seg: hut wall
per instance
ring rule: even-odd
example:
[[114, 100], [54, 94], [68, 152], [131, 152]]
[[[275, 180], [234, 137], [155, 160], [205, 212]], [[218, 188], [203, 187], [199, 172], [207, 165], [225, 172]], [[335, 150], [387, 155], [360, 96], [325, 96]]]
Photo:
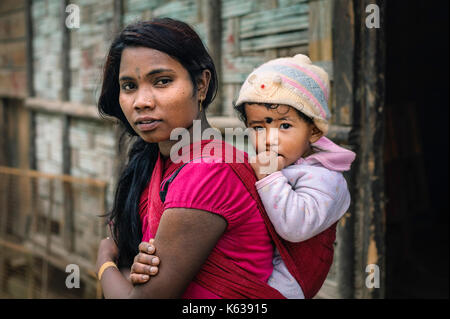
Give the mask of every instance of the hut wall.
[[[177, 0], [173, 1], [107, 0], [101, 2], [92, 0], [74, 0], [69, 2], [80, 8], [80, 27], [68, 30], [64, 25], [68, 1], [40, 0], [3, 0], [0, 6], [0, 97], [12, 96], [24, 99], [31, 125], [27, 134], [30, 138], [32, 167], [45, 172], [100, 179], [108, 182], [107, 205], [111, 206], [115, 172], [124, 157], [117, 152], [117, 137], [120, 132], [112, 123], [99, 121], [95, 106], [101, 87], [102, 68], [108, 47], [116, 32], [122, 26], [137, 20], [159, 17], [170, 17], [190, 23], [198, 33], [214, 57], [218, 71], [221, 85], [218, 100], [210, 109], [208, 115], [213, 125], [220, 128], [241, 126], [233, 110], [233, 103], [246, 76], [257, 66], [273, 58], [301, 53], [309, 54], [313, 61], [321, 65], [329, 72], [332, 83], [330, 106], [333, 115], [331, 137], [339, 137], [339, 143], [348, 143], [347, 129], [351, 126], [351, 105], [334, 94], [333, 54], [344, 54], [332, 51], [332, 0], [244, 0]], [[87, 223], [86, 196], [73, 188], [74, 196], [71, 200], [70, 217], [86, 226], [84, 232], [79, 235], [81, 245], [89, 243], [91, 230]], [[335, 265], [342, 261], [340, 248], [346, 240], [345, 218], [338, 230], [338, 248], [323, 296], [342, 297], [333, 288], [342, 282], [340, 278], [342, 271]], [[55, 193], [56, 204], [54, 219], [59, 222], [66, 217], [68, 208], [62, 204], [67, 195], [67, 188]], [[27, 3], [29, 7], [32, 36], [30, 40], [31, 46], [27, 48], [25, 39]], [[7, 37], [15, 37], [14, 32], [24, 39], [10, 42]], [[4, 121], [5, 108], [0, 107], [0, 120]], [[11, 78], [17, 79], [18, 87], [11, 87]], [[27, 65], [24, 52], [29, 52], [28, 58], [31, 63]], [[7, 29], [8, 22], [20, 27]], [[345, 85], [347, 79], [340, 80], [336, 85]], [[214, 15], [218, 6], [220, 10], [218, 20]], [[90, 203], [97, 214], [97, 203]], [[16, 18], [22, 13], [22, 20]]]
[[0, 97], [22, 98], [27, 95], [27, 87], [26, 70], [27, 64], [26, 55], [27, 51], [26, 46], [26, 31], [25, 4], [25, 0], [2, 0], [0, 3]]
[[[16, 167], [25, 168], [29, 168], [30, 137], [30, 116], [24, 106], [23, 99], [28, 94], [27, 87], [27, 70], [28, 66], [27, 55], [27, 39], [26, 1], [22, 0], [5, 0], [0, 2], [0, 165], [6, 165]], [[16, 232], [23, 232], [23, 221], [25, 217], [21, 214], [11, 215], [11, 228]], [[21, 180], [13, 187], [27, 192], [28, 188]], [[24, 203], [18, 197], [11, 198], [17, 206], [24, 207]]]
[[[108, 45], [112, 38], [114, 6], [113, 0], [100, 2], [84, 0], [70, 2], [79, 7], [80, 17], [80, 27], [68, 30], [65, 26], [66, 3], [63, 1], [37, 0], [32, 2], [31, 11], [33, 31], [32, 45], [33, 53], [33, 80], [35, 96], [26, 100], [27, 106], [34, 111], [34, 168], [43, 172], [58, 174], [69, 174], [76, 177], [87, 177], [100, 179], [108, 182], [110, 186], [107, 195], [108, 205], [112, 203], [114, 175], [116, 152], [115, 132], [111, 124], [99, 121], [94, 106], [100, 89], [101, 71]], [[92, 203], [92, 210], [86, 209], [86, 202], [90, 202], [89, 197], [65, 184], [59, 195], [55, 194], [55, 207], [52, 217], [53, 222], [60, 224], [61, 231], [57, 234], [61, 240], [57, 241], [61, 247], [88, 247], [93, 233], [90, 227], [80, 227], [77, 244], [66, 244], [75, 237], [69, 235], [61, 229], [70, 228], [74, 224], [87, 226], [93, 214], [99, 215], [105, 212], [98, 209], [103, 202]], [[47, 188], [41, 187], [43, 206], [48, 205]], [[70, 206], [62, 204], [70, 200]], [[63, 83], [69, 83], [70, 87], [64, 86]]]

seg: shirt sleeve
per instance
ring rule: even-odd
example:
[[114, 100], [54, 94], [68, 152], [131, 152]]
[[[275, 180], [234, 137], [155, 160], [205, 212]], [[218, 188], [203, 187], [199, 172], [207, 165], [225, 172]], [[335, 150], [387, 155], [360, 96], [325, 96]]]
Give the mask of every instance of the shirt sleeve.
[[349, 207], [350, 197], [345, 179], [341, 173], [327, 170], [326, 168], [296, 165], [298, 169], [295, 173], [296, 178], [289, 180], [280, 170], [256, 182], [256, 187], [269, 217], [277, 233], [283, 238], [291, 242], [301, 242], [313, 237], [325, 230], [339, 220]]
[[250, 212], [257, 210], [256, 203], [239, 178], [228, 164], [224, 163], [190, 163], [181, 169], [179, 173], [174, 179], [169, 186], [164, 205], [164, 209], [173, 208], [189, 208], [207, 211], [222, 216], [228, 223], [227, 229], [245, 221]]

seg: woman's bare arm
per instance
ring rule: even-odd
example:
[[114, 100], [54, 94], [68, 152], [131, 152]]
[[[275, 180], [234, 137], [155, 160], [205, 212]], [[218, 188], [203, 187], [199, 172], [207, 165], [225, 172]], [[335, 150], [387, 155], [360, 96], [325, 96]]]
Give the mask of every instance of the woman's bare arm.
[[[179, 208], [172, 208], [165, 211], [161, 219], [155, 239], [154, 245], [158, 247], [157, 255], [161, 261], [157, 277], [146, 283], [135, 287], [115, 268], [111, 267], [105, 270], [101, 280], [104, 294], [106, 298], [180, 298], [187, 287], [197, 273], [224, 232], [227, 225], [226, 220], [219, 215], [200, 210]], [[107, 262], [107, 256], [101, 262]]]

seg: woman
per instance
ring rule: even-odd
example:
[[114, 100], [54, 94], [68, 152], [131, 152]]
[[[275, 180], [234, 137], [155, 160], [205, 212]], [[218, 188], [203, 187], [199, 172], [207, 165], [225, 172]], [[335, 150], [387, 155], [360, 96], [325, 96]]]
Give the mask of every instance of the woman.
[[[102, 90], [98, 105], [100, 113], [117, 118], [137, 140], [130, 151], [128, 163], [119, 180], [110, 217], [113, 239], [105, 239], [100, 243], [97, 266], [105, 298], [218, 298], [226, 296], [224, 290], [233, 289], [237, 291], [248, 284], [239, 282], [227, 288], [229, 280], [220, 281], [221, 274], [225, 274], [218, 264], [226, 264], [242, 274], [238, 277], [250, 278], [269, 297], [280, 297], [279, 293], [265, 284], [273, 269], [272, 262], [273, 249], [269, 235], [254, 199], [230, 166], [224, 163], [188, 163], [171, 183], [163, 202], [159, 195], [161, 183], [181, 166], [172, 162], [170, 156], [172, 147], [181, 141], [170, 139], [171, 132], [177, 128], [188, 129], [190, 140], [204, 146], [206, 141], [193, 141], [193, 122], [199, 119], [202, 130], [210, 128], [204, 112], [214, 97], [217, 86], [217, 78], [213, 62], [197, 34], [185, 23], [170, 19], [156, 19], [150, 22], [142, 22], [126, 27], [112, 43], [105, 66]], [[115, 265], [129, 268], [138, 250], [139, 243], [153, 237], [161, 261], [157, 276], [145, 284], [134, 287]]]

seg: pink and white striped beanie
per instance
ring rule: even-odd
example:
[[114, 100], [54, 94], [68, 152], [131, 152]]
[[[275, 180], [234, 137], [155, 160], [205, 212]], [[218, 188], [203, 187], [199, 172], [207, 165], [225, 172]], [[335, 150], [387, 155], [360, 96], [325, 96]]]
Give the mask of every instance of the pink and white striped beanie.
[[247, 78], [242, 86], [237, 100], [235, 105], [240, 105], [243, 103], [259, 103], [282, 104], [291, 106], [303, 113], [312, 119], [317, 127], [326, 135], [328, 131], [328, 121], [330, 117], [330, 112], [328, 107], [329, 91], [329, 78], [327, 72], [320, 67], [313, 65], [308, 56], [302, 54], [298, 54], [293, 57], [288, 57], [275, 59], [263, 64], [254, 70]]

